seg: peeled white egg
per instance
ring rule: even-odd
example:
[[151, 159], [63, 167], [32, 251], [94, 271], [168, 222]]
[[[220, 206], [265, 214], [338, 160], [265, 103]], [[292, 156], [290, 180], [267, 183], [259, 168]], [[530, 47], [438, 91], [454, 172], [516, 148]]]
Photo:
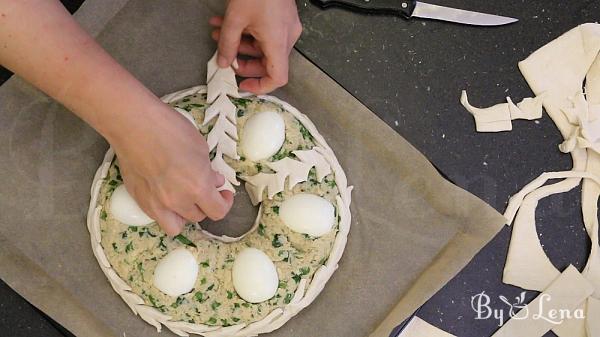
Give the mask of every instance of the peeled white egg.
[[296, 232], [310, 235], [315, 237], [319, 237], [329, 232], [333, 228], [335, 217], [335, 208], [330, 202], [323, 198], [313, 194], [301, 193], [293, 196], [282, 203], [280, 207], [279, 214], [283, 222], [292, 230]]
[[241, 151], [248, 159], [255, 161], [268, 158], [277, 153], [285, 141], [285, 124], [283, 119], [276, 111], [264, 111], [256, 114], [249, 118], [246, 122], [241, 133], [240, 145]]
[[154, 273], [153, 282], [154, 286], [164, 293], [170, 296], [176, 297], [189, 292], [194, 288], [198, 275], [199, 265], [193, 254], [183, 247], [175, 250], [167, 254], [164, 258], [160, 260], [155, 269]]
[[269, 257], [263, 251], [253, 248], [246, 248], [239, 253], [236, 258], [233, 267], [232, 274], [233, 284], [236, 291], [241, 298], [248, 302], [255, 303], [259, 303], [267, 300], [271, 298], [276, 294], [279, 282], [278, 275], [275, 266]]
[[145, 213], [144, 213], [135, 200], [131, 196], [126, 189], [124, 184], [122, 184], [113, 191], [110, 202], [110, 212], [115, 219], [124, 224], [131, 226], [145, 226], [155, 221]]

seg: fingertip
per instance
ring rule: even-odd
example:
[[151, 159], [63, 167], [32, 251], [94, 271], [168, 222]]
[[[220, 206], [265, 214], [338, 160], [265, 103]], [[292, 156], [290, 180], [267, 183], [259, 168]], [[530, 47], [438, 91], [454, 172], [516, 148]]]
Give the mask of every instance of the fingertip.
[[225, 214], [227, 214], [231, 209], [233, 205], [234, 199], [234, 195], [231, 191], [225, 190], [219, 192], [224, 202], [225, 208]]
[[216, 41], [218, 41], [220, 36], [220, 29], [216, 29], [211, 32], [211, 38]]
[[247, 78], [240, 83], [239, 88], [243, 91], [245, 91], [253, 93], [258, 95], [263, 94], [265, 94], [273, 90], [262, 86], [259, 78]]
[[218, 172], [214, 171], [215, 185], [216, 188], [223, 186], [224, 183], [225, 185], [225, 179], [223, 175]]
[[255, 86], [254, 81], [255, 83], [256, 79], [250, 78], [246, 79], [245, 79], [240, 82], [239, 87], [240, 90], [249, 92], [257, 94], [257, 92], [255, 92]]
[[219, 16], [214, 16], [209, 19], [209, 24], [213, 26], [219, 27], [222, 25], [223, 21], [223, 17]]
[[158, 219], [158, 223], [165, 233], [171, 237], [174, 237], [182, 232], [186, 223], [186, 220], [177, 214], [173, 212], [169, 211], [164, 211], [157, 215]]
[[221, 195], [225, 201], [228, 206], [229, 204], [229, 207], [230, 209], [233, 204], [234, 199], [234, 195], [231, 191], [225, 190], [221, 191], [220, 192]]
[[238, 63], [239, 67], [236, 69], [236, 73], [240, 76], [252, 78], [258, 78], [263, 77], [267, 75], [267, 71], [263, 64], [262, 64], [260, 59], [249, 59], [251, 60], [238, 59]]
[[217, 61], [217, 63], [220, 68], [226, 68], [230, 66], [232, 62], [227, 59], [227, 57], [223, 56], [220, 52]]

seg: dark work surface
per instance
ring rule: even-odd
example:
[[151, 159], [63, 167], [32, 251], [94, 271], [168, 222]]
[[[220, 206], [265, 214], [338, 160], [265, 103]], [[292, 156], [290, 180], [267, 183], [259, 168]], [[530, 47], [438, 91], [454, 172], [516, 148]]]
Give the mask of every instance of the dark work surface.
[[[501, 102], [509, 95], [516, 101], [533, 95], [516, 67], [518, 62], [540, 47], [578, 24], [597, 21], [600, 17], [600, 1], [536, 1], [512, 0], [500, 2], [468, 0], [427, 0], [432, 3], [517, 17], [521, 22], [510, 26], [491, 28], [470, 27], [433, 21], [416, 20], [408, 22], [398, 18], [359, 15], [336, 9], [322, 11], [305, 0], [298, 1], [304, 32], [297, 48], [416, 147], [450, 180], [478, 196], [503, 213], [508, 197], [544, 171], [571, 169], [570, 157], [557, 151], [561, 136], [547, 115], [538, 121], [514, 121], [512, 132], [476, 134], [472, 117], [459, 104], [460, 90], [467, 88], [472, 105], [487, 106]], [[491, 297], [491, 306], [508, 314], [507, 306], [498, 299], [499, 294], [513, 300], [523, 290], [502, 284], [501, 278], [510, 236], [510, 228], [506, 228], [486, 246], [464, 270], [417, 312], [418, 316], [439, 327], [460, 337], [489, 337], [497, 328], [498, 322], [492, 319], [476, 321], [470, 297], [483, 291]], [[581, 269], [585, 263], [590, 244], [584, 231], [580, 213], [580, 189], [542, 200], [537, 213], [538, 229], [543, 246], [555, 265], [561, 270], [571, 263]], [[60, 331], [0, 282], [0, 336], [62, 336]], [[527, 302], [536, 296], [535, 292], [527, 292]], [[74, 9], [78, 1], [70, 1]]]

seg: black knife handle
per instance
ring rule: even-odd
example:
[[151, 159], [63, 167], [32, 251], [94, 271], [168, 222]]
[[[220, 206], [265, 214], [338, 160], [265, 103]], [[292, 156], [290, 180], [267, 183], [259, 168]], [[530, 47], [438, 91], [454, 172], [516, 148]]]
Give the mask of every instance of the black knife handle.
[[312, 1], [322, 8], [335, 7], [341, 7], [358, 12], [376, 14], [399, 15], [407, 19], [411, 17], [416, 5], [416, 0], [314, 0]]

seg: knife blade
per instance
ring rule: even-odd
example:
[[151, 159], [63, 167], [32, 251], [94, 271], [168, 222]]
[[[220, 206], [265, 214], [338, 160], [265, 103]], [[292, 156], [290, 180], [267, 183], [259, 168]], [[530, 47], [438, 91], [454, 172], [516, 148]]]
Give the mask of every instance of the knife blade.
[[316, 4], [322, 8], [335, 7], [342, 7], [353, 11], [365, 13], [394, 15], [409, 19], [415, 17], [453, 22], [463, 24], [481, 26], [496, 26], [509, 24], [518, 21], [518, 19], [490, 14], [471, 11], [430, 4], [414, 0], [313, 0]]

